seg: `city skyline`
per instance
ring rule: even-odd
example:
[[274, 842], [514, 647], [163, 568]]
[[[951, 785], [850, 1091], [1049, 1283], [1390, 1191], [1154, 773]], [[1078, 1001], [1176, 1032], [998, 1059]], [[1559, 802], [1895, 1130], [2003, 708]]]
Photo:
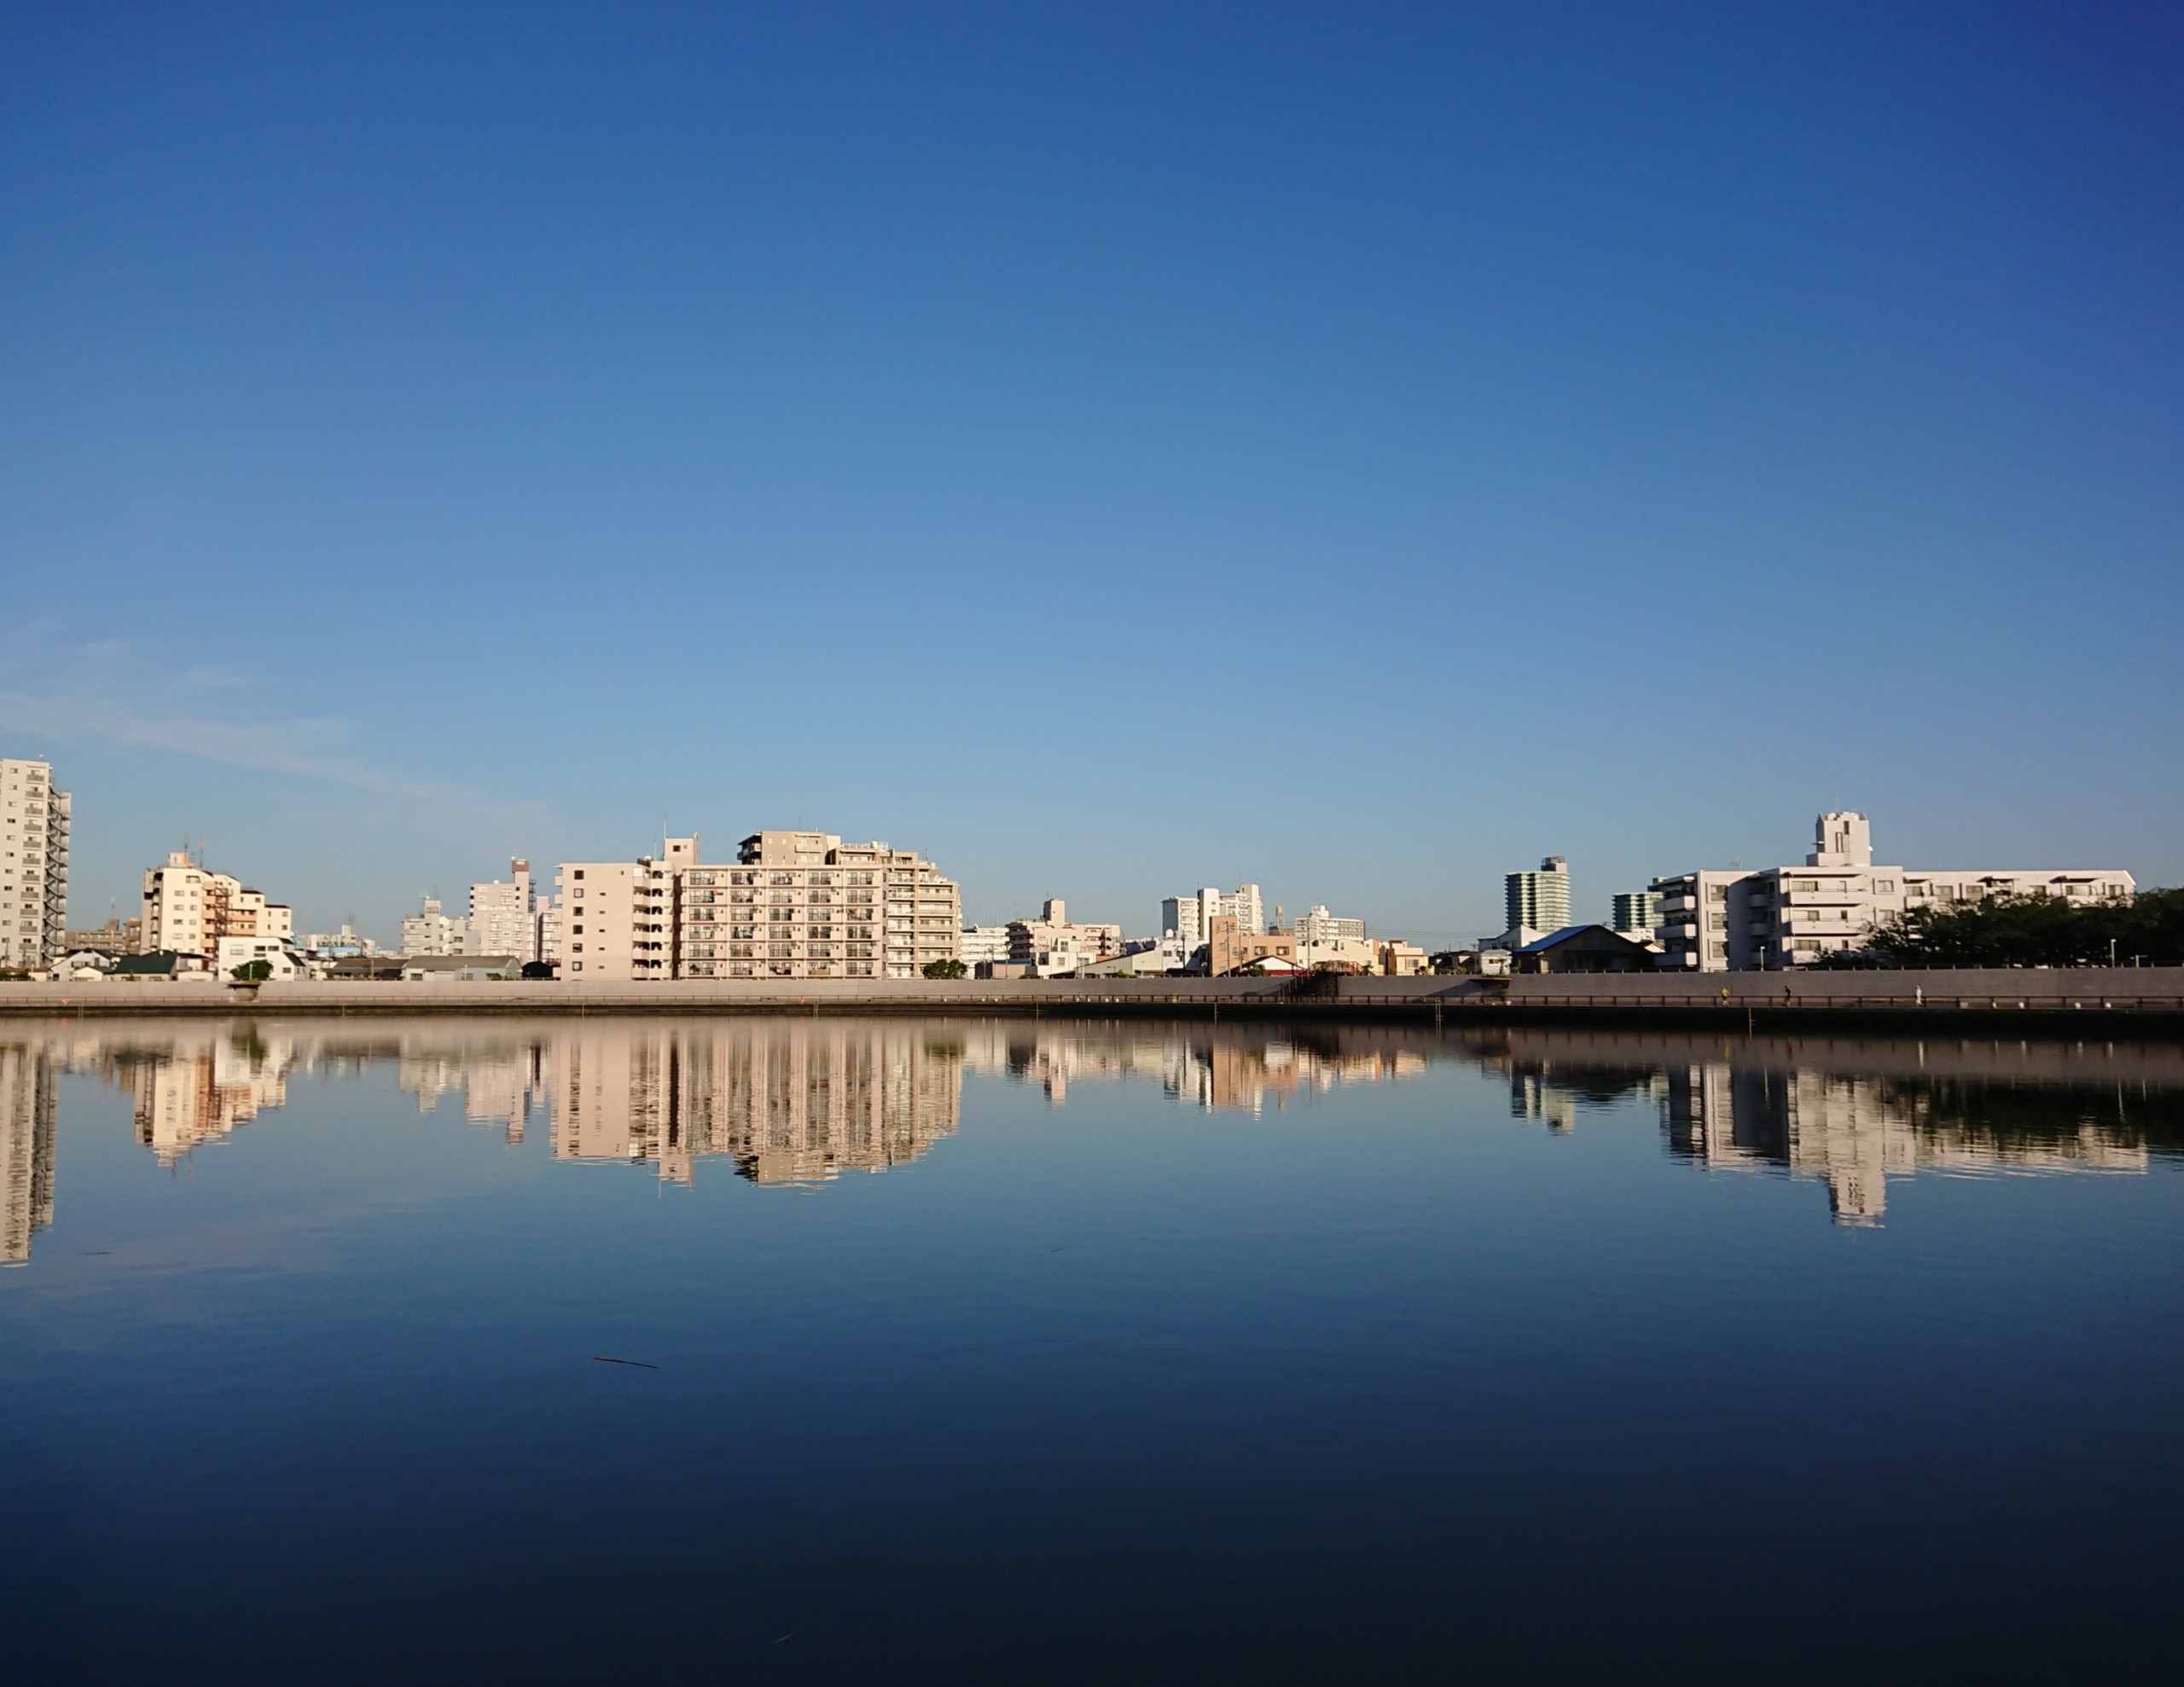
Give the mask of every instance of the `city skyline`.
[[91, 925], [187, 832], [319, 930], [351, 916], [384, 937], [422, 891], [451, 901], [505, 861], [633, 858], [663, 836], [822, 825], [945, 861], [983, 923], [1058, 896], [1126, 925], [1180, 886], [1248, 883], [1432, 940], [1493, 930], [1502, 874], [1554, 853], [1570, 857], [1584, 918], [1665, 870], [1769, 859], [1816, 809], [1873, 814], [1908, 861], [2118, 861], [2147, 886], [2184, 883], [2184, 803], [2170, 733], [2184, 692], [2167, 642], [2184, 613], [2184, 344], [2175, 299], [2184, 37], [2168, 12], [1333, 13], [1095, 9], [851, 16], [471, 9], [143, 20], [97, 6], [11, 11], [0, 56], [0, 183], [12, 240], [0, 287], [9, 402], [0, 409], [0, 752], [49, 757], [78, 799], [70, 921]]

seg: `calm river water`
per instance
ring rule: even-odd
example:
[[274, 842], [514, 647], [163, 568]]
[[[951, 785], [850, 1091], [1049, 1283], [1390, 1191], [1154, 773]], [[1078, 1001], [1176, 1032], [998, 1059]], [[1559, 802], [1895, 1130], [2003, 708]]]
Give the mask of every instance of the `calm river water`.
[[2159, 1046], [1780, 1040], [961, 1021], [0, 1023], [0, 1672], [13, 1682], [282, 1679], [1817, 1681], [2184, 1679], [2184, 1638], [2169, 1604], [2184, 1562], [2184, 1049]]

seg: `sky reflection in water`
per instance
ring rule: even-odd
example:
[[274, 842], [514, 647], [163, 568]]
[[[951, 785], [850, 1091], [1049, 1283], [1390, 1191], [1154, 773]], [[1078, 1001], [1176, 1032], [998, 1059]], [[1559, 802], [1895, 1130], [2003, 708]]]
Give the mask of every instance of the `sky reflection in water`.
[[2168, 1673], [2184, 1661], [2150, 1591], [2174, 1573], [2184, 1466], [2162, 1423], [2184, 1369], [2177, 1149], [2184, 1145], [2184, 1051], [2164, 1046], [1803, 1040], [985, 1022], [635, 1020], [0, 1026], [0, 1258], [1, 1464], [0, 1607], [17, 1657], [46, 1677], [421, 1674], [813, 1679], [1464, 1674], [1511, 1680], [1612, 1671], [1701, 1678]]

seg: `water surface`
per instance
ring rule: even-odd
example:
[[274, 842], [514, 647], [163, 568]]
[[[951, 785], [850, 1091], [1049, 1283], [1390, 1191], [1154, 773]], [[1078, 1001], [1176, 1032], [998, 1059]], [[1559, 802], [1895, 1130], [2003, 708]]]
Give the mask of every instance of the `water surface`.
[[0, 1627], [18, 1680], [475, 1678], [717, 1680], [1474, 1678], [2176, 1678], [2184, 1652], [2168, 1617], [2184, 1479], [2173, 1406], [2184, 1379], [2184, 1051], [2158, 1046], [1784, 1040], [1008, 1022], [601, 1020], [1, 1024]]

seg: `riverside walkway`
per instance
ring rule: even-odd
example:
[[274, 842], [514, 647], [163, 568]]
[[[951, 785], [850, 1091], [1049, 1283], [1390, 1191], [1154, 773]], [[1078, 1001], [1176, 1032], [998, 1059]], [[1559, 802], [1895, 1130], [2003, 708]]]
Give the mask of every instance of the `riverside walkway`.
[[2100, 1023], [2165, 1035], [2184, 1032], [2184, 967], [1546, 976], [1490, 979], [1467, 977], [1174, 979], [689, 981], [626, 983], [519, 983], [293, 982], [246, 985], [209, 980], [0, 983], [0, 1016], [501, 1014], [797, 1014], [1277, 1019], [1321, 1017], [1405, 1023], [1621, 1022], [1750, 1029], [1800, 1025], [1959, 1022], [1991, 1035], [2001, 1021], [2049, 1034], [2066, 1024], [2083, 1034]]

